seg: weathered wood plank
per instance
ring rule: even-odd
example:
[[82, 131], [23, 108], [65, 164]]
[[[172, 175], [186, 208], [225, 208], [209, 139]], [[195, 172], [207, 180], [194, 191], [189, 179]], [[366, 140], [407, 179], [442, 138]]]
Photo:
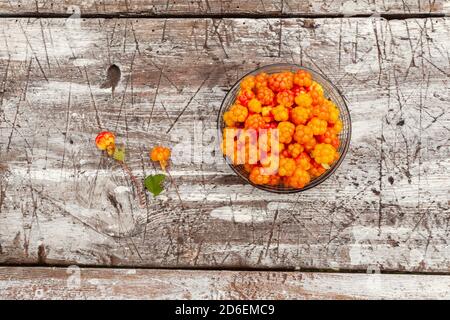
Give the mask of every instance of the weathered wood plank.
[[[449, 19], [386, 20], [353, 19], [314, 19], [314, 26], [299, 19], [191, 19], [76, 19], [3, 19], [0, 35], [0, 160], [1, 164], [0, 263], [30, 263], [141, 266], [206, 266], [223, 267], [368, 269], [450, 272], [449, 236], [449, 112]], [[338, 172], [321, 186], [297, 195], [274, 195], [243, 185], [226, 166], [216, 149], [216, 158], [209, 158], [216, 145], [214, 140], [218, 108], [227, 90], [241, 75], [257, 66], [276, 62], [295, 62], [314, 68], [328, 76], [347, 97], [353, 121], [353, 135], [349, 154]], [[172, 174], [177, 187], [170, 185], [165, 193], [156, 199], [148, 198], [148, 209], [138, 209], [132, 187], [120, 167], [101, 157], [92, 140], [100, 129], [112, 129], [127, 146], [128, 163], [139, 179], [156, 170], [148, 161], [148, 148], [160, 143], [174, 147]], [[123, 77], [112, 98], [111, 89], [99, 89], [111, 62], [120, 66]]]
[[145, 0], [135, 0], [131, 1], [123, 0], [103, 0], [99, 1], [89, 0], [55, 0], [38, 2], [33, 0], [0, 0], [0, 13], [5, 14], [54, 14], [109, 15], [144, 15], [148, 16], [173, 15], [186, 15], [227, 14], [258, 15], [264, 16], [271, 15], [348, 15], [373, 14], [406, 14], [449, 13], [450, 7], [447, 0], [377, 0], [373, 1], [361, 0], [316, 1], [276, 0], [247, 1], [243, 0], [208, 0], [182, 1], [160, 0], [153, 1]]
[[69, 268], [24, 268], [18, 267], [0, 268], [0, 299], [174, 299], [341, 299], [450, 299], [450, 276], [428, 275], [362, 274], [328, 273], [211, 271], [124, 269], [100, 269], [78, 268], [73, 266]]

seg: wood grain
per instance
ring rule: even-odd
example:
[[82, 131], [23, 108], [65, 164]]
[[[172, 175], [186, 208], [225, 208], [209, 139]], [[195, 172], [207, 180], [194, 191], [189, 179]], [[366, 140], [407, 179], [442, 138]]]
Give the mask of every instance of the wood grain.
[[[360, 270], [373, 269], [424, 272], [450, 272], [449, 156], [449, 18], [386, 20], [362, 18], [338, 19], [189, 19], [3, 19], [0, 36], [0, 183], [0, 262], [4, 264], [96, 265], [105, 266], [205, 267]], [[342, 166], [335, 175], [317, 188], [296, 195], [274, 195], [244, 185], [227, 167], [215, 147], [217, 111], [226, 92], [239, 77], [257, 66], [276, 62], [295, 62], [313, 68], [329, 77], [346, 97], [352, 114], [353, 132], [350, 150]], [[170, 170], [174, 183], [168, 183], [166, 192], [155, 200], [149, 196], [146, 210], [139, 210], [133, 188], [120, 166], [101, 156], [92, 140], [103, 129], [113, 130], [127, 146], [127, 162], [139, 180], [156, 170], [147, 157], [149, 148], [159, 143], [173, 147], [173, 164]], [[100, 89], [111, 63], [120, 67], [122, 76], [113, 96], [110, 89]]]
[[348, 16], [373, 14], [398, 15], [429, 14], [450, 13], [450, 6], [446, 0], [377, 0], [373, 1], [361, 0], [341, 0], [335, 1], [313, 0], [306, 1], [288, 0], [263, 0], [255, 1], [233, 0], [194, 0], [175, 1], [169, 0], [115, 0], [111, 1], [103, 0], [99, 1], [89, 0], [55, 0], [38, 2], [33, 0], [0, 0], [0, 12], [4, 15], [24, 14], [40, 16], [45, 15], [55, 15], [68, 14], [88, 16], [92, 15], [149, 16], [180, 15], [184, 16], [201, 15], [241, 15], [245, 16], [302, 15], [316, 15], [333, 16], [344, 15]]
[[274, 272], [201, 271], [126, 269], [100, 269], [78, 268], [74, 266], [68, 268], [0, 268], [0, 299], [174, 299], [196, 299], [200, 300], [215, 299], [450, 299], [450, 276], [433, 275], [352, 274], [334, 273]]

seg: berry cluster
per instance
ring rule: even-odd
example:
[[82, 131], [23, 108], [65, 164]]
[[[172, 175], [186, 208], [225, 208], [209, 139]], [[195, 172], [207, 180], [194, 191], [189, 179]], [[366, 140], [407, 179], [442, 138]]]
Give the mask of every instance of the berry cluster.
[[[248, 76], [241, 81], [240, 90], [234, 103], [224, 114], [223, 119], [226, 127], [223, 134], [222, 149], [224, 154], [236, 165], [242, 165], [249, 174], [249, 178], [252, 183], [275, 186], [282, 185], [294, 188], [303, 188], [313, 179], [323, 174], [339, 157], [338, 149], [340, 142], [339, 135], [343, 126], [338, 109], [334, 103], [325, 97], [322, 86], [313, 80], [311, 74], [303, 69], [294, 73], [289, 71], [271, 74], [260, 73], [255, 76]], [[274, 132], [269, 129], [279, 129]]]

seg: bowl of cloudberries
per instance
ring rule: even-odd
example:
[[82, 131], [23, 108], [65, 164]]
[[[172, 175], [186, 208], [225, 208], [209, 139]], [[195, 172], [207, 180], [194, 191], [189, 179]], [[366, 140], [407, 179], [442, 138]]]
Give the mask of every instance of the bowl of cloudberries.
[[274, 64], [259, 68], [243, 76], [228, 92], [222, 103], [218, 118], [218, 132], [220, 148], [226, 161], [235, 173], [248, 183], [260, 189], [277, 193], [291, 193], [303, 191], [318, 185], [331, 176], [342, 163], [349, 147], [351, 132], [351, 121], [349, 111], [345, 101], [339, 91], [326, 77], [311, 69], [293, 64]]

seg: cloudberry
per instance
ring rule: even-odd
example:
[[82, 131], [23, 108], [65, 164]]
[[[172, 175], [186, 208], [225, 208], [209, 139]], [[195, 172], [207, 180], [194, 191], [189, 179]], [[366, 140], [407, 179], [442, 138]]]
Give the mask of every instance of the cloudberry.
[[303, 87], [307, 87], [311, 86], [312, 82], [312, 78], [310, 73], [304, 70], [298, 70], [295, 74], [293, 80], [296, 85]]
[[296, 168], [296, 164], [294, 159], [290, 158], [281, 158], [279, 162], [279, 166], [278, 173], [280, 176], [291, 176], [294, 172]]
[[296, 96], [300, 94], [301, 93], [306, 93], [307, 91], [307, 89], [303, 87], [296, 85], [295, 84], [291, 90], [294, 94], [294, 96]]
[[302, 168], [301, 167], [297, 167], [293, 173], [287, 180], [287, 182], [290, 187], [297, 188], [302, 188], [307, 185], [310, 181], [310, 176], [308, 172]]
[[309, 170], [311, 167], [311, 159], [307, 153], [305, 152], [301, 152], [295, 159], [295, 160], [297, 167], [300, 167], [304, 169], [305, 170]]
[[340, 113], [338, 108], [333, 104], [335, 103], [330, 102], [326, 104], [328, 105], [329, 117], [328, 122], [332, 123], [336, 123], [339, 119], [339, 117]]
[[324, 101], [324, 99], [323, 94], [316, 90], [311, 90], [309, 93], [309, 94], [312, 99], [312, 105], [321, 105]]
[[250, 76], [246, 76], [241, 82], [240, 85], [242, 89], [248, 89], [252, 90], [255, 86], [256, 81], [255, 80], [255, 76], [249, 75]]
[[307, 126], [311, 128], [313, 130], [313, 134], [316, 135], [320, 135], [325, 133], [327, 129], [327, 121], [319, 119], [320, 118], [314, 117], [308, 122]]
[[280, 104], [276, 107], [272, 109], [272, 113], [274, 117], [275, 120], [279, 122], [283, 121], [287, 121], [289, 118], [289, 114], [288, 110], [285, 106]]
[[318, 136], [317, 138], [318, 142], [323, 143], [330, 144], [335, 148], [337, 149], [338, 148], [340, 143], [339, 139], [337, 135], [333, 130], [332, 128], [327, 128], [326, 132], [323, 134]]
[[315, 178], [323, 174], [326, 170], [323, 166], [315, 161], [312, 161], [311, 166], [311, 167], [308, 171], [311, 176]]
[[105, 131], [98, 134], [95, 140], [96, 145], [98, 149], [107, 151], [108, 155], [112, 156], [114, 152], [115, 148], [115, 136], [112, 132]]
[[277, 103], [281, 105], [283, 105], [287, 107], [291, 107], [293, 105], [294, 101], [294, 93], [290, 90], [285, 90], [277, 93]]
[[295, 130], [294, 136], [294, 140], [299, 143], [302, 144], [306, 144], [315, 138], [313, 136], [313, 131], [310, 127], [302, 125], [298, 125]]
[[304, 148], [303, 146], [297, 143], [291, 143], [290, 145], [289, 143], [288, 149], [287, 149], [292, 158], [296, 158], [297, 157], [303, 152]]
[[293, 82], [294, 77], [292, 73], [290, 72], [282, 72], [280, 73], [276, 73], [269, 76], [269, 78], [268, 85], [270, 89], [277, 92], [285, 90], [290, 89], [292, 88], [294, 83]]
[[315, 90], [316, 91], [323, 96], [324, 92], [323, 88], [320, 84], [315, 81], [312, 81], [312, 83], [310, 87], [311, 90]]
[[250, 100], [248, 104], [248, 109], [252, 112], [257, 113], [261, 113], [262, 110], [262, 106], [260, 101], [255, 98], [254, 98]]
[[334, 133], [338, 134], [342, 131], [343, 127], [343, 124], [341, 120], [339, 120], [341, 119], [337, 120], [335, 124], [331, 127]]
[[259, 114], [253, 114], [249, 116], [248, 117], [245, 122], [245, 128], [251, 128], [256, 130], [265, 127], [266, 123], [263, 117]]
[[257, 95], [256, 93], [257, 98], [264, 106], [268, 106], [273, 105], [275, 95], [273, 91], [270, 89], [266, 87], [261, 87], [257, 89]]
[[292, 137], [295, 131], [295, 125], [290, 122], [286, 121], [285, 121], [278, 123], [279, 137], [279, 142], [284, 143], [289, 143], [292, 141]]
[[266, 73], [259, 73], [259, 74], [255, 76], [255, 88], [258, 89], [262, 87], [267, 87], [268, 85], [268, 81], [269, 75]]
[[160, 164], [162, 169], [165, 170], [165, 166], [166, 167], [171, 154], [171, 153], [170, 149], [162, 146], [157, 146], [152, 149], [150, 153], [150, 157], [152, 161], [159, 161]]
[[280, 176], [275, 174], [269, 176], [269, 180], [268, 185], [275, 186], [279, 184], [280, 182]]
[[311, 155], [317, 163], [324, 164], [330, 164], [335, 160], [336, 150], [334, 147], [329, 144], [322, 143], [318, 143], [315, 147], [311, 154]]
[[266, 174], [265, 173], [263, 169], [263, 168], [256, 166], [251, 171], [249, 176], [249, 180], [255, 184], [259, 184], [257, 185], [264, 184], [268, 184], [270, 180], [270, 176]]
[[303, 144], [303, 145], [305, 149], [305, 151], [310, 152], [313, 150], [317, 143], [316, 139], [315, 138], [314, 136], [312, 139], [310, 139]]
[[261, 109], [261, 115], [265, 117], [268, 116], [272, 115], [271, 114], [271, 110], [272, 112], [273, 107], [267, 106], [263, 107]]
[[325, 104], [321, 104], [323, 105], [314, 105], [311, 110], [312, 116], [316, 117], [323, 120], [328, 121], [330, 116], [329, 109]]
[[301, 124], [305, 124], [309, 118], [311, 111], [309, 108], [301, 107], [296, 107], [292, 109], [291, 114], [291, 119], [293, 123], [297, 125]]
[[230, 111], [226, 111], [223, 116], [223, 119], [227, 127], [234, 127], [236, 124], [236, 122], [234, 121], [232, 113]]
[[299, 93], [295, 98], [295, 102], [298, 106], [307, 108], [311, 106], [313, 100], [309, 94], [307, 93]]
[[255, 95], [251, 89], [241, 89], [238, 95], [237, 100], [241, 105], [246, 106], [247, 106], [249, 101], [255, 97]]
[[230, 115], [230, 119], [235, 122], [242, 122], [246, 121], [248, 114], [248, 110], [245, 106], [237, 104], [235, 104], [229, 109]]

